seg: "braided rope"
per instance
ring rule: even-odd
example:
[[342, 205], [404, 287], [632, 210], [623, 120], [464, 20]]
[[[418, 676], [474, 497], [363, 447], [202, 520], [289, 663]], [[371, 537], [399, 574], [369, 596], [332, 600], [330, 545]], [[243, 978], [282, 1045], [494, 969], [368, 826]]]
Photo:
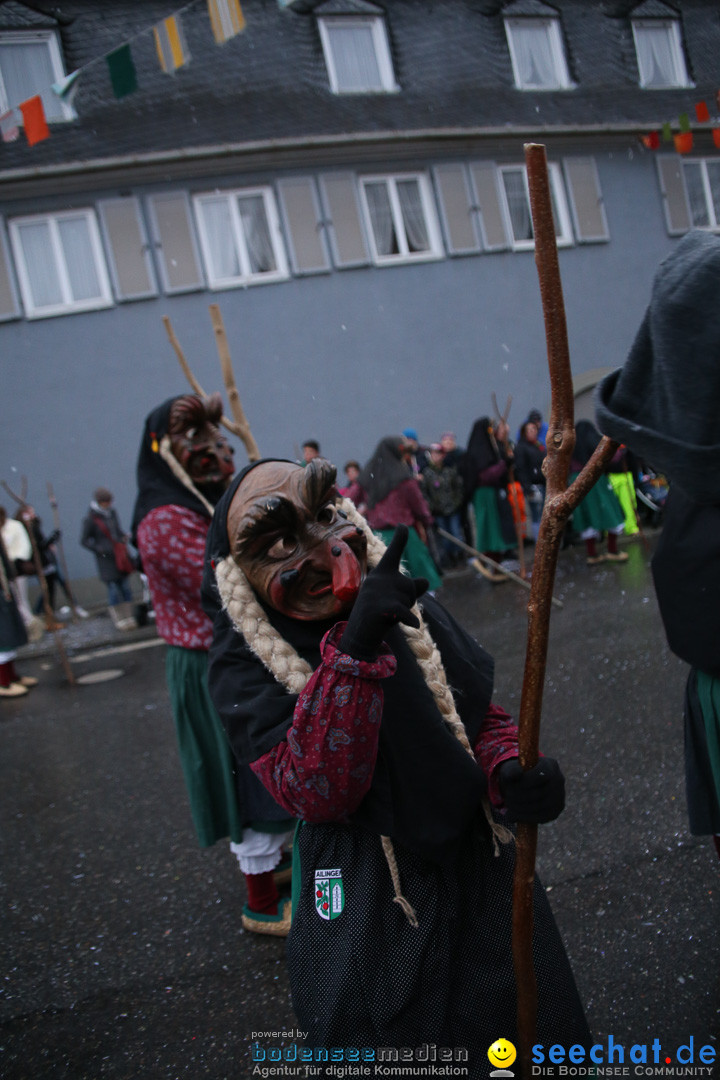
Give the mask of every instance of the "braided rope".
[[214, 511], [214, 507], [197, 488], [193, 483], [190, 477], [175, 457], [172, 451], [170, 437], [166, 434], [161, 440], [159, 446], [160, 455], [170, 468], [178, 480], [200, 500], [212, 518]]

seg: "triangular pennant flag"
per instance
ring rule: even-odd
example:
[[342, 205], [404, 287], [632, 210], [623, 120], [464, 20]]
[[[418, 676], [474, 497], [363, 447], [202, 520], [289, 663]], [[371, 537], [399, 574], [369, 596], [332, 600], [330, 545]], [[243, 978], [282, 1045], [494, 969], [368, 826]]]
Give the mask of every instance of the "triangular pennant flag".
[[681, 113], [678, 118], [679, 122], [680, 131], [683, 133], [688, 133], [690, 130], [690, 124], [689, 117], [687, 113]]
[[[712, 131], [713, 141], [716, 148], [720, 149], [720, 128], [713, 128]], [[0, 123], [2, 122], [2, 118], [0, 118]]]
[[38, 94], [32, 98], [20, 104], [19, 108], [22, 113], [26, 137], [29, 145], [33, 145], [48, 138], [50, 133], [46, 120], [42, 100]]
[[674, 136], [674, 142], [677, 153], [683, 154], [691, 152], [693, 148], [693, 136], [691, 132], [682, 132]]
[[58, 81], [52, 84], [52, 89], [58, 98], [68, 105], [72, 105], [72, 101], [78, 89], [78, 82], [80, 74], [80, 70], [75, 70]]
[[222, 44], [245, 29], [245, 20], [238, 0], [207, 0], [211, 24], [216, 44]]
[[119, 99], [132, 93], [138, 89], [137, 75], [129, 43], [125, 44], [106, 56], [113, 90], [115, 97]]
[[15, 110], [10, 109], [0, 116], [0, 134], [4, 142], [12, 142], [18, 139], [20, 130], [18, 124]]
[[670, 122], [665, 122], [662, 127], [662, 135], [663, 141], [668, 142], [673, 142], [673, 135], [671, 126]]
[[642, 144], [648, 149], [654, 150], [659, 148], [660, 142], [660, 136], [658, 131], [654, 131], [642, 136], [641, 137]]
[[157, 52], [161, 68], [167, 73], [172, 73], [185, 64], [190, 59], [183, 33], [179, 15], [171, 15], [152, 28]]
[[695, 108], [696, 117], [699, 122], [707, 122], [710, 118], [709, 110], [705, 100], [700, 102], [696, 103]]

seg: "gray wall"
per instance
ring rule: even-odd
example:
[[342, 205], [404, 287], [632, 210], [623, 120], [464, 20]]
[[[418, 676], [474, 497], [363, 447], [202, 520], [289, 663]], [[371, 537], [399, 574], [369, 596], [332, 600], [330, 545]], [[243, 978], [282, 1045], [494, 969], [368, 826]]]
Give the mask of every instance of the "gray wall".
[[[220, 369], [207, 307], [217, 301], [223, 313], [243, 405], [262, 454], [294, 457], [305, 437], [318, 438], [324, 454], [340, 467], [349, 456], [365, 460], [379, 438], [411, 424], [427, 442], [452, 428], [464, 444], [474, 419], [492, 411], [492, 392], [502, 406], [512, 394], [511, 424], [516, 427], [533, 405], [548, 413], [549, 391], [543, 322], [533, 253], [506, 252], [407, 266], [347, 270], [275, 284], [126, 303], [106, 311], [0, 325], [3, 419], [1, 478], [18, 487], [23, 474], [29, 479], [29, 497], [47, 524], [52, 520], [45, 487], [51, 480], [59, 501], [70, 573], [75, 578], [94, 574], [94, 560], [76, 541], [92, 490], [101, 483], [113, 490], [123, 525], [129, 526], [135, 494], [134, 466], [144, 417], [158, 402], [188, 389], [165, 333], [161, 316], [168, 315], [198, 379], [207, 391], [221, 388]], [[670, 249], [653, 158], [630, 137], [625, 148], [581, 148], [596, 155], [611, 241], [560, 251], [573, 373], [622, 364], [642, 316], [657, 264]], [[238, 464], [246, 460], [242, 446], [236, 446]]]

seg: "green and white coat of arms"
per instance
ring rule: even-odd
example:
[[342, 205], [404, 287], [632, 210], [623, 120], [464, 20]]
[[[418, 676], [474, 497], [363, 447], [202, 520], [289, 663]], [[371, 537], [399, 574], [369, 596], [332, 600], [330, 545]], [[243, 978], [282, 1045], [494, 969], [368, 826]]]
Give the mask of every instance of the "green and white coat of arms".
[[315, 871], [315, 899], [316, 909], [321, 918], [327, 920], [335, 919], [342, 913], [345, 903], [344, 891], [341, 869], [320, 869]]

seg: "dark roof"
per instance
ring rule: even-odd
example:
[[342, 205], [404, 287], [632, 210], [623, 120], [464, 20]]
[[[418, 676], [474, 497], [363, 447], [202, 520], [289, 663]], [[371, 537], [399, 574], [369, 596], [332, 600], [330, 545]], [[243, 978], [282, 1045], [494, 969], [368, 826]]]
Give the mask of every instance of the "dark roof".
[[[639, 6], [626, 0], [553, 0], [551, 6], [535, 0], [407, 0], [370, 4], [363, 0], [328, 0], [320, 6], [323, 12], [359, 7], [384, 9], [399, 93], [334, 95], [330, 89], [312, 0], [299, 0], [283, 10], [276, 0], [242, 0], [247, 30], [219, 47], [212, 37], [205, 0], [200, 0], [183, 12], [182, 22], [191, 60], [172, 76], [160, 71], [150, 30], [153, 23], [183, 8], [183, 0], [63, 0], [62, 6], [6, 0], [0, 3], [0, 27], [54, 25], [60, 34], [67, 71], [83, 68], [75, 101], [77, 120], [51, 126], [51, 138], [30, 148], [22, 137], [14, 143], [0, 144], [0, 173], [61, 163], [212, 146], [362, 133], [518, 129], [543, 132], [557, 128], [609, 128], [635, 124], [641, 132], [687, 112], [694, 119], [694, 102], [705, 98], [713, 111], [718, 82], [717, 58], [720, 53], [720, 10], [716, 0], [677, 1], [693, 89], [652, 91], [640, 90], [630, 17], [638, 11], [667, 9], [653, 0]], [[502, 14], [534, 7], [555, 9], [560, 16], [574, 90], [530, 93], [515, 88]], [[105, 55], [130, 40], [140, 89], [122, 100], [114, 99]]]

